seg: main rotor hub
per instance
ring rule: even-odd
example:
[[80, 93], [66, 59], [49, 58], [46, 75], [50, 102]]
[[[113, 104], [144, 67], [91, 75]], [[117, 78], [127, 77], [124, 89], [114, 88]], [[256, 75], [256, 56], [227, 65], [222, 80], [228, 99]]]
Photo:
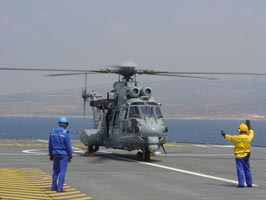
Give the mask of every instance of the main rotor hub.
[[132, 76], [136, 75], [138, 72], [139, 71], [135, 69], [139, 67], [136, 63], [129, 61], [123, 63], [121, 64], [112, 66], [116, 69], [114, 69], [114, 73], [116, 73], [122, 76], [123, 76], [122, 80], [128, 81], [132, 80]]

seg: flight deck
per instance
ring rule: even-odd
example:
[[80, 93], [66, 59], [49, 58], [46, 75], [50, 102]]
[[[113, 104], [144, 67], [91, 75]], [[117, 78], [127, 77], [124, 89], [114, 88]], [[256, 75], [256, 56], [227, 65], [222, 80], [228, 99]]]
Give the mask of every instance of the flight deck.
[[237, 188], [235, 165], [233, 154], [233, 146], [171, 143], [165, 145], [166, 153], [160, 152], [156, 152], [155, 157], [151, 157], [150, 162], [136, 161], [136, 152], [130, 152], [112, 149], [100, 148], [95, 157], [87, 157], [84, 155], [86, 148], [77, 140], [72, 141], [73, 149], [75, 154], [72, 161], [69, 165], [65, 185], [66, 192], [60, 193], [50, 191], [52, 163], [49, 159], [47, 148], [47, 141], [43, 140], [15, 140], [1, 139], [0, 144], [0, 199], [25, 199], [29, 200], [34, 199], [65, 199], [72, 200], [76, 199], [80, 200], [85, 199], [107, 200], [116, 199], [139, 200], [171, 200], [175, 199], [190, 200], [208, 199], [215, 200], [222, 200], [226, 199], [243, 200], [247, 199], [260, 200], [265, 199], [266, 193], [266, 175], [265, 171], [266, 161], [266, 148], [262, 147], [252, 147], [251, 164], [254, 184], [252, 188]]

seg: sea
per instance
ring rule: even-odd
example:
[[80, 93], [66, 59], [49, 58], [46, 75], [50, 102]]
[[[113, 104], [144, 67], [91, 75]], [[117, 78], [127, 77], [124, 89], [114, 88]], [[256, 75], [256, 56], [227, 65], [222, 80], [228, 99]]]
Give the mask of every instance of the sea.
[[[231, 144], [220, 135], [221, 130], [227, 133], [233, 134], [237, 134], [239, 124], [244, 122], [244, 120], [214, 120], [192, 119], [165, 119], [168, 129], [168, 142], [203, 144], [207, 144], [228, 145]], [[54, 127], [57, 127], [57, 118], [51, 117], [0, 117], [0, 139], [48, 139], [50, 130]], [[255, 132], [255, 136], [252, 142], [252, 146], [259, 146], [266, 147], [266, 120], [250, 120], [252, 126]], [[93, 123], [92, 119], [76, 118], [69, 118], [70, 123], [68, 129], [70, 131], [72, 139], [79, 139], [78, 130], [93, 128]]]

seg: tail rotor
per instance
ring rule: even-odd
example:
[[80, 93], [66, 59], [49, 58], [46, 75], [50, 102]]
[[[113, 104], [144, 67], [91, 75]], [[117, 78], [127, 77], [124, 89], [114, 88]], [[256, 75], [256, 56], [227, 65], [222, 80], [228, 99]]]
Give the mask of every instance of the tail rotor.
[[82, 92], [83, 104], [83, 116], [85, 120], [86, 112], [86, 105], [87, 99], [89, 96], [87, 93], [87, 72], [85, 75], [85, 88]]

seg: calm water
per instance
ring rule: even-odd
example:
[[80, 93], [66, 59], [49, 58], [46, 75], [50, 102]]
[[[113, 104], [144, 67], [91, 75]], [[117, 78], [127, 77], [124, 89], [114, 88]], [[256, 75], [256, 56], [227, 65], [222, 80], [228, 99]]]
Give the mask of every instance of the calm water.
[[[237, 133], [237, 128], [239, 124], [243, 122], [238, 120], [166, 120], [167, 125], [169, 130], [168, 135], [168, 141], [170, 142], [174, 141], [179, 142], [191, 143], [212, 144], [230, 144], [229, 142], [225, 141], [220, 134], [220, 129], [233, 134]], [[0, 117], [0, 139], [22, 139], [26, 138], [31, 139], [48, 139], [50, 129], [57, 126], [57, 118], [47, 118], [39, 117], [41, 118], [21, 117]], [[266, 120], [251, 120], [251, 124], [255, 131], [255, 137], [252, 144], [258, 146], [266, 146]], [[87, 128], [92, 128], [92, 120], [88, 119], [84, 120], [83, 118], [69, 118], [70, 122], [69, 130], [70, 130], [72, 139], [78, 139], [77, 131]]]

